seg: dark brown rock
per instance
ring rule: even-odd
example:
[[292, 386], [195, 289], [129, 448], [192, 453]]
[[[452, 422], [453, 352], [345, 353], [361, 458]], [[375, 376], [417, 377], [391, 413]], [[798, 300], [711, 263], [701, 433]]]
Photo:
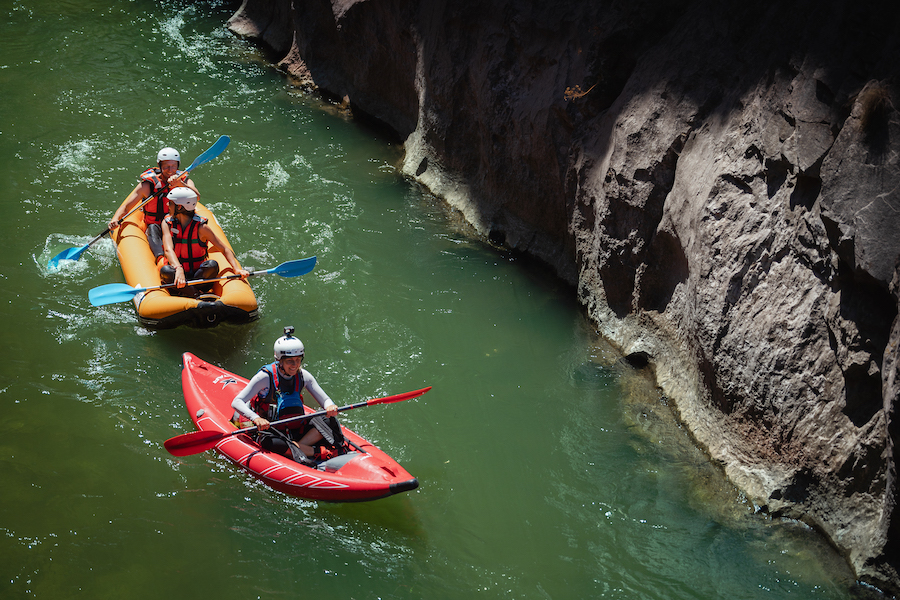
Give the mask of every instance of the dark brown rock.
[[897, 111], [900, 4], [884, 2], [867, 5], [840, 0], [767, 4], [705, 0], [608, 2], [549, 0], [545, 2], [370, 0], [247, 0], [229, 24], [234, 32], [259, 39], [275, 51], [282, 67], [390, 126], [405, 140], [404, 171], [446, 199], [485, 238], [538, 256], [573, 284], [600, 332], [629, 355], [649, 357], [659, 384], [697, 440], [753, 502], [772, 513], [803, 519], [830, 537], [862, 579], [893, 593], [900, 593], [898, 574], [894, 405], [900, 388], [898, 369], [900, 274], [900, 115]]

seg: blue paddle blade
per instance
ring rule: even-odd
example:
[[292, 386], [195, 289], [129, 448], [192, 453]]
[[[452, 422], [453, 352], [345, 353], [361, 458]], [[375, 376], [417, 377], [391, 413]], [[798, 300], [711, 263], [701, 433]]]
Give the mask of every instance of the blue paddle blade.
[[83, 252], [87, 249], [89, 245], [85, 245], [78, 248], [69, 248], [51, 258], [48, 262], [48, 269], [56, 269], [59, 265], [60, 261], [65, 260], [70, 260], [77, 261]]
[[195, 159], [185, 171], [188, 172], [201, 165], [219, 156], [223, 152], [230, 142], [230, 137], [223, 135], [208, 149]]
[[101, 306], [109, 304], [128, 301], [132, 299], [139, 293], [149, 288], [132, 287], [126, 284], [115, 283], [113, 284], [108, 284], [91, 289], [88, 294], [90, 302], [94, 306]]
[[[209, 148], [195, 159], [185, 171], [189, 172], [194, 168], [212, 160], [219, 156], [230, 143], [230, 136], [223, 135]], [[70, 260], [77, 261], [84, 252], [94, 243], [105, 235], [111, 233], [109, 228], [86, 245], [79, 248], [70, 248], [60, 253], [49, 260], [48, 265], [48, 269], [55, 269], [59, 266], [59, 262], [63, 260]], [[143, 205], [142, 204], [132, 209], [129, 215]], [[120, 225], [125, 217], [119, 220]]]
[[289, 261], [268, 270], [254, 273], [254, 275], [271, 274], [275, 274], [284, 277], [295, 277], [304, 275], [312, 271], [316, 264], [316, 256], [307, 258]]

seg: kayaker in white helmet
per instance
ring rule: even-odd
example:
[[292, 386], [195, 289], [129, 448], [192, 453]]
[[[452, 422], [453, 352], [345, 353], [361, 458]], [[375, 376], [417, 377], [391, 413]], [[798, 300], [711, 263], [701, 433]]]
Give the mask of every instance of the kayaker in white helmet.
[[[301, 367], [305, 353], [305, 346], [294, 334], [294, 327], [284, 327], [284, 335], [274, 342], [274, 354], [276, 362], [263, 366], [234, 398], [231, 408], [258, 428], [261, 433], [256, 439], [264, 449], [292, 457], [302, 463], [309, 464], [311, 459], [324, 459], [335, 453], [344, 453], [343, 438], [337, 418], [337, 407], [309, 372]], [[303, 420], [295, 424], [286, 424], [286, 431], [274, 431], [269, 422], [304, 413], [303, 393], [305, 389], [326, 412], [326, 417]]]
[[114, 213], [108, 226], [112, 230], [119, 226], [118, 221], [140, 203], [149, 198], [148, 202], [142, 208], [147, 238], [155, 258], [159, 262], [164, 253], [162, 242], [161, 222], [169, 212], [167, 194], [176, 187], [184, 186], [194, 191], [199, 199], [199, 193], [192, 180], [188, 176], [183, 182], [180, 177], [183, 172], [178, 170], [181, 158], [178, 150], [166, 146], [157, 153], [157, 167], [148, 169], [139, 175], [139, 182]]
[[209, 227], [207, 219], [194, 214], [198, 199], [195, 191], [188, 187], [177, 187], [167, 194], [170, 213], [162, 222], [162, 239], [167, 263], [160, 268], [160, 277], [163, 284], [176, 283], [176, 294], [189, 295], [205, 291], [212, 287], [212, 283], [199, 286], [200, 290], [184, 289], [188, 280], [212, 279], [219, 275], [219, 263], [208, 258], [208, 251], [210, 246], [222, 253], [235, 273], [244, 279], [250, 274], [239, 265], [233, 252], [227, 244]]

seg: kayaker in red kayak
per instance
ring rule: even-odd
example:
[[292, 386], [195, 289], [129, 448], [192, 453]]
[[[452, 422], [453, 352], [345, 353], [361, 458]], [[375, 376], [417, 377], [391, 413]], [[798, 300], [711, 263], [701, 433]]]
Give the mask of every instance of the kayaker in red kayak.
[[285, 437], [308, 459], [321, 458], [314, 447], [323, 442], [341, 452], [343, 447], [343, 438], [337, 419], [337, 407], [309, 372], [302, 368], [305, 351], [303, 343], [293, 335], [294, 327], [284, 327], [284, 335], [274, 342], [274, 354], [276, 362], [262, 367], [232, 402], [232, 408], [254, 424], [262, 432], [269, 430], [269, 421], [304, 413], [302, 391], [306, 389], [325, 411], [328, 418], [319, 417], [299, 422], [295, 428], [287, 429], [286, 436], [274, 435], [263, 435], [257, 440], [264, 449], [288, 456], [297, 455], [291, 449]]

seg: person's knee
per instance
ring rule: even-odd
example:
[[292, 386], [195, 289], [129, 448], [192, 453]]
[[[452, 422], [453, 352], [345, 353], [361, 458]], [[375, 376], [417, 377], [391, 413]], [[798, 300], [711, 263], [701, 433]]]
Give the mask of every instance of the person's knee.
[[195, 274], [196, 279], [208, 279], [213, 278], [218, 274], [219, 268], [217, 261], [213, 260], [207, 260], [200, 265]]
[[323, 440], [323, 436], [317, 429], [313, 428], [307, 431], [298, 441], [299, 444], [304, 445], [311, 446]]
[[168, 284], [174, 282], [175, 274], [176, 270], [170, 265], [164, 265], [160, 270], [160, 279], [163, 284]]
[[279, 437], [266, 437], [261, 440], [260, 444], [263, 449], [275, 453], [289, 456], [291, 452], [288, 442]]

